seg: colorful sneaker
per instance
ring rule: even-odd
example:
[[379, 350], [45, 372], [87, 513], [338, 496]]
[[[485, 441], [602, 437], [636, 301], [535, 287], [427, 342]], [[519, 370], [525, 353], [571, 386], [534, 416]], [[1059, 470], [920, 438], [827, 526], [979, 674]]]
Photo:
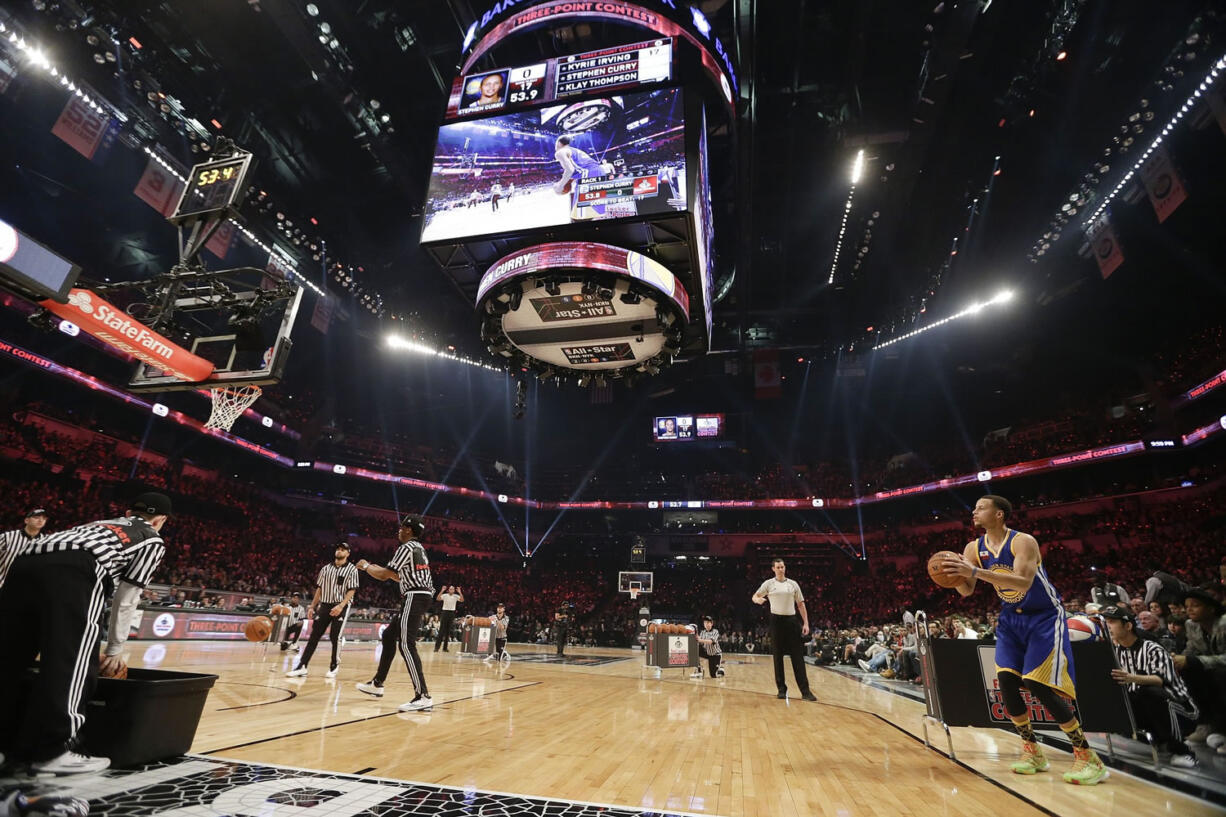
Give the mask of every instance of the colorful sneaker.
[[1011, 764], [1011, 768], [1014, 773], [1026, 775], [1031, 775], [1048, 770], [1050, 764], [1039, 745], [1031, 742], [1024, 742], [1022, 755], [1019, 760]]
[[1063, 774], [1063, 778], [1066, 783], [1078, 785], [1096, 785], [1104, 780], [1109, 776], [1109, 772], [1095, 752], [1090, 748], [1082, 749], [1074, 748], [1074, 765], [1070, 771]]

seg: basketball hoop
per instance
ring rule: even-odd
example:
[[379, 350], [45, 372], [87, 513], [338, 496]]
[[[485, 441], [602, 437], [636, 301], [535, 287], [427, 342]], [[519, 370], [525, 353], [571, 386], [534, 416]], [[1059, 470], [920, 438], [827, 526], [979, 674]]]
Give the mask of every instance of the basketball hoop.
[[208, 429], [230, 430], [233, 424], [262, 394], [260, 387], [252, 385], [243, 385], [232, 387], [219, 387], [208, 390], [213, 404], [212, 412], [204, 427]]

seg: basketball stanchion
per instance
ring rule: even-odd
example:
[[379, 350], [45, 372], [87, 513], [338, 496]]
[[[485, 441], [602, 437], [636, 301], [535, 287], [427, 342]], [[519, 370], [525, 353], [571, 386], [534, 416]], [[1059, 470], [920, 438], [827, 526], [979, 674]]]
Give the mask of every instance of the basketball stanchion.
[[468, 657], [483, 658], [494, 655], [495, 643], [493, 632], [494, 620], [489, 617], [476, 617], [468, 614], [464, 620], [457, 660]]
[[913, 626], [920, 663], [922, 685], [925, 701], [926, 711], [921, 717], [921, 723], [925, 748], [932, 748], [928, 732], [928, 725], [930, 721], [940, 724], [946, 735], [950, 758], [956, 760], [950, 728], [942, 716], [939, 696], [935, 695], [936, 685], [935, 665], [932, 656], [926, 612], [919, 609], [915, 614]]
[[696, 635], [697, 629], [693, 624], [684, 625], [659, 622], [650, 622], [647, 626], [647, 639], [644, 669], [649, 668], [656, 670], [657, 678], [662, 677], [665, 669], [693, 670], [699, 667], [699, 653]]

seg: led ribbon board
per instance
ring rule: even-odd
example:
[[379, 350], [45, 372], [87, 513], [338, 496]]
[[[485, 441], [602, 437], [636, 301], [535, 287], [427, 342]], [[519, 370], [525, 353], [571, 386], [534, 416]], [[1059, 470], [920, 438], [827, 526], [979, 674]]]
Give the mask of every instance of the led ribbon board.
[[535, 27], [565, 22], [572, 23], [593, 18], [631, 24], [654, 32], [659, 36], [686, 40], [698, 50], [704, 68], [713, 79], [730, 109], [735, 109], [735, 96], [738, 85], [730, 51], [712, 34], [710, 24], [701, 11], [674, 0], [657, 0], [653, 3], [688, 21], [685, 25], [639, 2], [620, 0], [550, 0], [534, 3], [529, 0], [498, 0], [468, 28], [463, 45], [466, 55], [460, 73], [467, 76], [482, 57], [507, 37]]
[[449, 119], [529, 106], [561, 100], [577, 95], [598, 92], [602, 93], [670, 80], [672, 76], [672, 39], [656, 40], [612, 47], [549, 60], [545, 62], [508, 68], [500, 68], [459, 77], [454, 81], [446, 114]]
[[584, 371], [612, 370], [642, 365], [666, 350], [670, 332], [678, 334], [689, 317], [689, 296], [674, 275], [662, 265], [634, 251], [600, 243], [584, 242], [556, 242], [527, 248], [500, 259], [481, 279], [476, 304], [488, 316], [485, 334], [495, 352], [511, 358], [511, 347], [546, 367]]

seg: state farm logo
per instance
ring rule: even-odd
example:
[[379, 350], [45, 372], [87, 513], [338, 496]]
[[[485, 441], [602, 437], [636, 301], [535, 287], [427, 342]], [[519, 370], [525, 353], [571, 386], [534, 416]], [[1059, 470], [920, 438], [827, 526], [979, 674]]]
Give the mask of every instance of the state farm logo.
[[175, 622], [174, 616], [168, 613], [163, 613], [158, 616], [153, 623], [152, 628], [154, 635], [158, 637], [164, 637], [170, 634], [174, 628]]
[[69, 296], [68, 300], [69, 304], [90, 315], [94, 315], [94, 306], [90, 293], [82, 290], [75, 290]]

